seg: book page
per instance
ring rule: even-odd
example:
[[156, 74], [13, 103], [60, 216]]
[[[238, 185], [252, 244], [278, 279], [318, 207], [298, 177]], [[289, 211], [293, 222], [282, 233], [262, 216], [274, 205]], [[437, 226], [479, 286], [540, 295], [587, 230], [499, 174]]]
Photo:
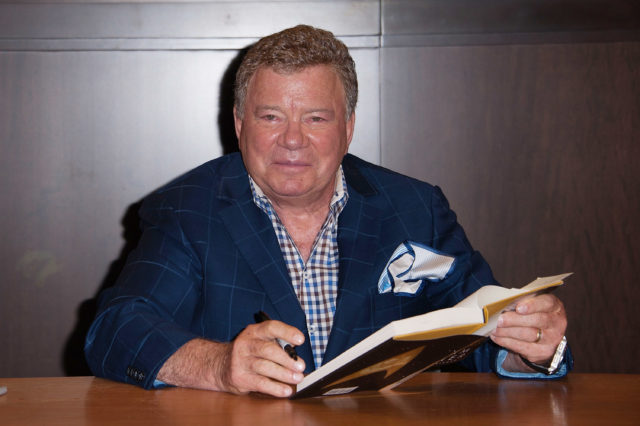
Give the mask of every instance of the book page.
[[498, 300], [504, 299], [514, 295], [520, 291], [519, 289], [509, 288], [493, 285], [488, 285], [482, 287], [455, 305], [455, 307], [472, 307], [481, 308], [488, 304]]
[[454, 306], [458, 307], [484, 307], [505, 299], [509, 299], [523, 295], [530, 294], [555, 286], [561, 285], [564, 278], [568, 277], [572, 273], [567, 273], [559, 275], [539, 278], [521, 288], [509, 288], [493, 285], [488, 285], [481, 288]]
[[551, 287], [554, 284], [562, 282], [564, 279], [573, 274], [574, 273], [565, 273], [560, 275], [538, 278], [530, 283], [523, 287], [522, 286], [522, 290], [534, 290]]
[[[436, 332], [439, 330], [447, 330], [453, 327], [465, 326], [481, 324], [485, 321], [481, 310], [474, 306], [466, 307], [455, 306], [451, 308], [446, 308], [434, 311], [408, 318], [397, 320], [388, 325], [392, 330], [391, 335], [397, 338], [406, 338], [410, 335], [415, 333]], [[435, 338], [441, 336], [433, 336]]]

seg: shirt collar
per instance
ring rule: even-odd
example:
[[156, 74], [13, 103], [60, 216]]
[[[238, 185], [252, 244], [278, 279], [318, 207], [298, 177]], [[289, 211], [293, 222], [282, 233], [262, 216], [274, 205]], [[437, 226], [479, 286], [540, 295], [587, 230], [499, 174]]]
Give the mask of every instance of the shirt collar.
[[[334, 192], [330, 204], [330, 208], [334, 208], [338, 203], [345, 204], [348, 199], [348, 191], [342, 165], [340, 165], [336, 173], [335, 186]], [[268, 203], [270, 207], [272, 204], [269, 199], [264, 193], [263, 191], [249, 174], [249, 181], [254, 203], [263, 210], [265, 209], [264, 203]]]

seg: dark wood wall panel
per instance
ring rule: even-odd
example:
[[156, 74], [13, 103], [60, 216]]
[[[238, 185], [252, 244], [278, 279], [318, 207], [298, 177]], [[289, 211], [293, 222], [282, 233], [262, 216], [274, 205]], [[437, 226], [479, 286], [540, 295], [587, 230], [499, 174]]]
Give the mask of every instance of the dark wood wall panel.
[[123, 226], [136, 230], [136, 218], [120, 224], [128, 208], [156, 187], [222, 151], [217, 139], [216, 120], [219, 82], [217, 78], [235, 55], [231, 52], [0, 52], [0, 208], [2, 244], [0, 248], [0, 345], [0, 376], [37, 376], [60, 375], [84, 365], [81, 336], [76, 336], [70, 353], [68, 344], [76, 326], [86, 330], [89, 313], [83, 312], [84, 303], [94, 297], [101, 285], [110, 283], [109, 266], [118, 257], [123, 244]]
[[636, 281], [640, 273], [640, 42], [590, 43], [388, 48], [382, 51], [382, 150], [382, 164], [442, 186], [473, 244], [489, 260], [499, 281], [507, 285], [520, 285], [538, 276], [573, 270], [575, 274], [559, 292], [571, 318], [568, 336], [575, 352], [578, 371], [639, 372], [640, 323], [636, 314], [640, 296]]

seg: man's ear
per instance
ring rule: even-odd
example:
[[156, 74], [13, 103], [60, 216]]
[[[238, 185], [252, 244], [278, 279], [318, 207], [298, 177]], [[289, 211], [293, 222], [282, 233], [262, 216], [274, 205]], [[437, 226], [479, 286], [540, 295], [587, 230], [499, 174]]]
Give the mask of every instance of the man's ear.
[[347, 121], [346, 126], [347, 147], [347, 151], [352, 139], [354, 131], [355, 125], [355, 111], [353, 111]]
[[233, 110], [234, 122], [234, 126], [237, 139], [240, 140], [240, 136], [242, 127], [242, 119], [239, 118], [237, 113], [237, 109], [235, 105], [234, 104]]

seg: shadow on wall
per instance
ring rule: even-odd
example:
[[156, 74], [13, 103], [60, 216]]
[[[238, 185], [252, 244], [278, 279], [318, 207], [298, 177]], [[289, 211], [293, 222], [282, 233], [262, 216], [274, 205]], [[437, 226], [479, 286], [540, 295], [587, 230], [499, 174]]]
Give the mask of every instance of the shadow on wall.
[[97, 302], [98, 296], [101, 291], [114, 285], [124, 265], [129, 254], [136, 246], [140, 238], [141, 234], [138, 224], [139, 222], [138, 211], [143, 201], [138, 201], [128, 207], [121, 221], [125, 243], [118, 258], [112, 262], [95, 296], [82, 302], [77, 310], [77, 320], [76, 325], [65, 345], [62, 362], [65, 374], [72, 376], [84, 376], [93, 374], [86, 363], [83, 350], [85, 338], [97, 311]]
[[234, 96], [234, 88], [235, 76], [242, 60], [250, 47], [247, 47], [239, 52], [237, 56], [233, 59], [223, 75], [220, 86], [219, 112], [218, 117], [218, 126], [220, 139], [224, 154], [229, 154], [238, 151], [238, 142], [235, 131], [233, 112]]
[[[80, 376], [93, 375], [85, 359], [84, 352], [84, 342], [88, 331], [97, 313], [99, 294], [105, 289], [114, 285], [123, 268], [130, 253], [135, 249], [141, 236], [138, 211], [142, 204], [144, 198], [128, 206], [121, 221], [123, 231], [124, 245], [117, 259], [112, 262], [94, 297], [83, 301], [77, 309], [77, 317], [75, 326], [66, 342], [62, 356], [62, 365], [66, 376]], [[237, 56], [230, 63], [222, 77], [219, 91], [220, 95], [219, 102], [218, 127], [224, 155], [238, 151], [238, 141], [236, 136], [233, 117], [234, 87], [235, 75], [242, 59], [249, 48], [249, 46], [239, 52]]]

